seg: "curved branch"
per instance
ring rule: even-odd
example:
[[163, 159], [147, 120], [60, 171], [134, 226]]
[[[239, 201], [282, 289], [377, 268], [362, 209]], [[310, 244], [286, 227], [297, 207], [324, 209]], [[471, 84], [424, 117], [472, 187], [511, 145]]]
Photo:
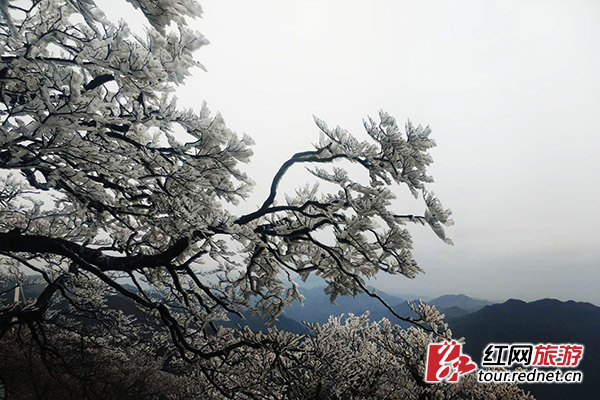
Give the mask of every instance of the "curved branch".
[[340, 157], [335, 156], [324, 158], [318, 158], [325, 150], [328, 150], [329, 146], [327, 146], [315, 151], [307, 151], [294, 154], [291, 158], [284, 162], [274, 177], [271, 185], [269, 195], [262, 205], [259, 209], [251, 213], [238, 218], [235, 222], [241, 225], [245, 224], [266, 214], [266, 212], [273, 203], [277, 193], [277, 188], [282, 178], [290, 167], [297, 163], [310, 162], [328, 162]]

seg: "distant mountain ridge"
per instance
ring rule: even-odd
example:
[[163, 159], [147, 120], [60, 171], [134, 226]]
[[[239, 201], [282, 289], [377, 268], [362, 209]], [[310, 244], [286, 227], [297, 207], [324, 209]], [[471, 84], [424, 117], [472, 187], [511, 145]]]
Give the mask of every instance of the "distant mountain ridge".
[[444, 295], [436, 298], [426, 303], [434, 305], [439, 309], [459, 308], [469, 313], [477, 311], [485, 306], [493, 304], [491, 301], [475, 299], [463, 294], [456, 295]]
[[466, 310], [457, 306], [453, 306], [448, 308], [442, 309], [442, 311], [445, 316], [445, 320], [447, 321], [451, 321], [469, 314], [469, 311]]
[[[305, 298], [303, 305], [296, 301], [284, 310], [284, 315], [297, 321], [326, 323], [330, 315], [352, 314], [359, 315], [369, 310], [371, 320], [380, 320], [385, 317], [396, 323], [405, 324], [399, 320], [378, 300], [364, 293], [356, 296], [339, 296], [334, 305], [329, 300], [329, 296], [325, 294], [323, 287], [315, 287], [311, 288], [301, 288], [300, 292]], [[441, 296], [425, 303], [432, 304], [446, 315], [446, 319], [450, 321], [476, 311], [492, 303], [488, 301], [475, 299], [463, 294], [457, 295], [447, 295]], [[379, 290], [377, 294], [401, 316], [416, 316], [409, 307], [405, 299]]]
[[[387, 318], [396, 323], [407, 326], [407, 324], [399, 320], [378, 300], [364, 293], [356, 296], [342, 296], [338, 297], [335, 304], [331, 303], [329, 295], [325, 294], [323, 287], [315, 287], [311, 288], [300, 288], [300, 293], [305, 297], [304, 306], [297, 301], [286, 308], [274, 325], [281, 329], [286, 329], [298, 333], [306, 331], [301, 322], [311, 322], [326, 323], [331, 315], [337, 316], [351, 314], [360, 315], [368, 311], [370, 319], [376, 321]], [[460, 295], [444, 295], [427, 302], [436, 306], [441, 312], [445, 314], [448, 321], [461, 317], [491, 303], [484, 300], [477, 300], [462, 294]], [[378, 291], [378, 295], [401, 316], [416, 316], [402, 297]], [[132, 302], [120, 295], [108, 297], [108, 305], [144, 320], [148, 317], [140, 312]], [[41, 282], [40, 277], [32, 277], [22, 287], [26, 298], [37, 297], [43, 289], [45, 284]], [[248, 326], [254, 329], [264, 324], [264, 319], [246, 315], [244, 321], [233, 315], [232, 321], [221, 323], [225, 326], [235, 327], [239, 324]], [[14, 295], [14, 289], [0, 295], [0, 302], [11, 302]], [[15, 286], [8, 282], [3, 282], [0, 287]], [[135, 291], [134, 286], [123, 284], [129, 289]]]
[[[350, 313], [357, 315], [361, 315], [366, 311], [370, 311], [370, 318], [374, 320], [379, 320], [384, 317], [391, 319], [392, 315], [388, 309], [375, 298], [363, 293], [356, 296], [342, 296], [338, 297], [335, 304], [331, 303], [329, 295], [325, 294], [323, 287], [317, 287], [313, 288], [300, 288], [300, 292], [305, 298], [302, 305], [297, 301], [293, 303], [285, 309], [283, 315], [300, 322], [314, 322], [325, 323], [331, 315], [338, 316], [342, 314], [346, 315]], [[385, 302], [392, 306], [396, 304], [404, 302], [403, 298], [397, 296], [388, 294], [384, 292], [378, 292]]]

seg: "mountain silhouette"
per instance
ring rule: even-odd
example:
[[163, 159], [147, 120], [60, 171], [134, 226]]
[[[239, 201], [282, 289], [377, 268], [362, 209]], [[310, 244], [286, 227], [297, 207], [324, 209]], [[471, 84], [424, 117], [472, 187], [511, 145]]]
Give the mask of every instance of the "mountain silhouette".
[[437, 308], [442, 311], [445, 316], [445, 320], [449, 322], [469, 314], [469, 311], [457, 306], [450, 306], [452, 307], [444, 308]]
[[435, 306], [440, 310], [447, 310], [456, 307], [466, 311], [466, 313], [471, 313], [477, 311], [482, 308], [493, 303], [488, 301], [475, 299], [463, 294], [459, 294], [457, 295], [444, 295], [427, 302], [427, 303]]
[[[311, 322], [326, 323], [330, 315], [337, 316], [351, 313], [355, 315], [360, 315], [369, 310], [371, 320], [379, 320], [384, 317], [392, 319], [393, 315], [380, 301], [366, 294], [362, 293], [356, 296], [339, 296], [335, 303], [331, 303], [329, 295], [325, 294], [322, 287], [309, 288], [300, 288], [300, 292], [305, 298], [302, 305], [296, 301], [286, 308], [283, 315], [300, 322]], [[390, 307], [405, 301], [402, 298], [382, 292], [377, 293]]]

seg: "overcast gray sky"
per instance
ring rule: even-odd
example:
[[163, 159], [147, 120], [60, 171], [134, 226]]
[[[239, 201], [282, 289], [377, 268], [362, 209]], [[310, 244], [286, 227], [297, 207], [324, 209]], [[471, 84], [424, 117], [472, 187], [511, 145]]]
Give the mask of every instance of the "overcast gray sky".
[[[600, 160], [600, 2], [596, 1], [339, 1], [204, 1], [204, 18], [194, 24], [212, 42], [196, 56], [208, 69], [207, 73], [198, 70], [178, 92], [180, 103], [198, 108], [204, 99], [212, 110], [221, 112], [230, 128], [253, 136], [255, 156], [247, 170], [258, 183], [248, 209], [260, 204], [266, 195], [270, 179], [282, 162], [295, 152], [310, 149], [319, 136], [311, 115], [316, 114], [331, 126], [340, 125], [358, 136], [362, 136], [362, 118], [384, 108], [402, 123], [408, 118], [415, 124], [431, 125], [438, 146], [432, 153], [435, 161], [430, 170], [436, 181], [431, 187], [453, 214], [456, 225], [447, 230], [456, 246], [447, 246], [425, 227], [413, 226], [416, 259], [427, 273], [414, 280], [383, 275], [372, 285], [391, 293], [431, 295], [462, 293], [491, 300], [552, 298], [581, 300], [600, 304], [600, 248], [598, 203]], [[284, 186], [287, 190], [302, 182], [302, 171], [293, 171], [292, 182]], [[399, 191], [409, 210], [422, 207]]]

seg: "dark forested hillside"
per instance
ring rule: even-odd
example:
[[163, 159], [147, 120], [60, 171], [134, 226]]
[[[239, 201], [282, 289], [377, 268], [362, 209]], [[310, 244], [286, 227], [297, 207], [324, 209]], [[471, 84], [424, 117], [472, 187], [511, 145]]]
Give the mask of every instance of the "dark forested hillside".
[[584, 374], [583, 384], [542, 384], [526, 386], [539, 399], [559, 400], [568, 399], [597, 399], [600, 391], [600, 346], [598, 342], [600, 335], [600, 308], [588, 303], [570, 301], [564, 302], [551, 299], [546, 299], [528, 303], [512, 299], [504, 303], [487, 306], [476, 312], [454, 320], [450, 325], [455, 337], [465, 336], [466, 340], [464, 351], [475, 360], [480, 361], [482, 352], [486, 345], [493, 342], [500, 343], [577, 343], [586, 346], [580, 366]]

